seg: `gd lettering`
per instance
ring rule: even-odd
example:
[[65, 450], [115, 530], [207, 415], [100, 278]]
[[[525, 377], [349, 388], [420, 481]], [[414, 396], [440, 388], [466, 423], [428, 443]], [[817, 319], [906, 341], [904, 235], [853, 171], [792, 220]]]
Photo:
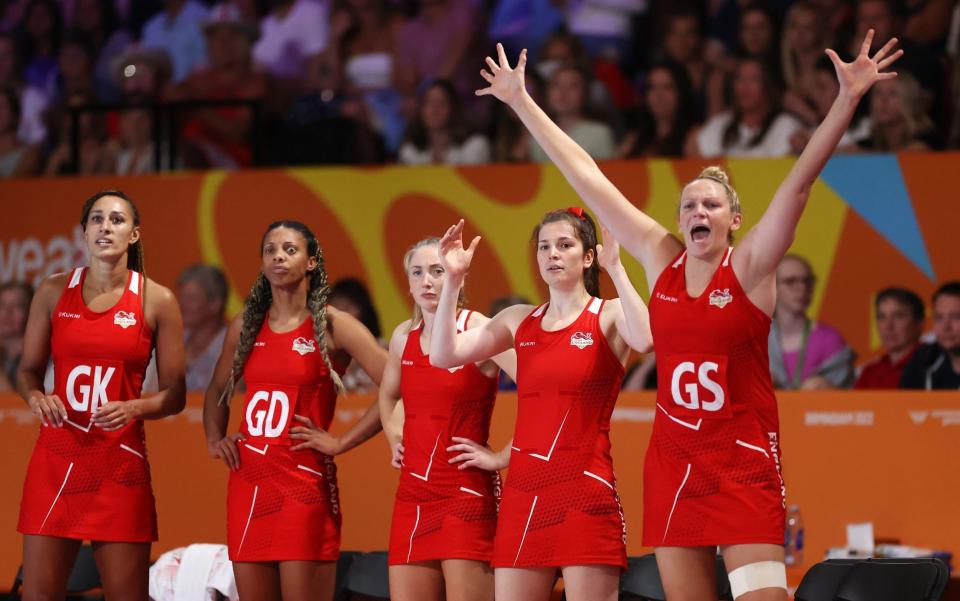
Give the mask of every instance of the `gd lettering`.
[[[252, 397], [247, 407], [246, 418], [248, 433], [252, 436], [263, 436], [269, 438], [276, 438], [283, 433], [288, 420], [290, 408], [288, 396], [283, 391], [258, 391]], [[280, 411], [279, 419], [275, 419], [278, 406]]]
[[[681, 363], [674, 369], [671, 379], [671, 392], [674, 402], [681, 407], [693, 410], [701, 409], [711, 412], [718, 411], [724, 407], [725, 397], [723, 388], [716, 380], [711, 378], [711, 374], [718, 374], [719, 366], [716, 362], [707, 361], [700, 364], [698, 368], [694, 362], [686, 361]], [[700, 394], [701, 387], [712, 393], [713, 399], [701, 401]], [[687, 382], [683, 384], [683, 392], [681, 392], [681, 384], [686, 374], [696, 374], [696, 381]]]
[[[108, 403], [107, 388], [115, 371], [114, 367], [78, 365], [72, 369], [68, 376], [66, 384], [66, 396], [71, 407], [77, 412], [96, 412], [99, 407]], [[79, 401], [76, 394], [80, 395]]]

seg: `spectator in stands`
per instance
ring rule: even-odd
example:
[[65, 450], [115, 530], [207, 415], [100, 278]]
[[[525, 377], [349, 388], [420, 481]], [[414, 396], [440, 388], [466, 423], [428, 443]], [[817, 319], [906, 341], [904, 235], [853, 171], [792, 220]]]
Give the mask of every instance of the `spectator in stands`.
[[782, 75], [780, 71], [780, 30], [778, 17], [766, 2], [751, 2], [741, 10], [738, 25], [736, 56], [754, 58], [763, 62], [778, 83], [782, 84]]
[[65, 99], [65, 105], [53, 116], [58, 126], [54, 134], [56, 143], [53, 151], [49, 157], [44, 171], [45, 175], [113, 173], [112, 156], [107, 149], [107, 134], [104, 113], [90, 111], [80, 111], [78, 116], [79, 138], [78, 157], [72, 155], [72, 140], [73, 120], [70, 112], [71, 108], [83, 108], [94, 104], [94, 97], [88, 92], [77, 92]]
[[12, 34], [0, 31], [0, 87], [13, 89], [18, 96], [21, 116], [18, 137], [22, 142], [29, 144], [40, 144], [46, 139], [47, 129], [43, 117], [49, 103], [49, 99], [46, 93], [38, 87], [29, 85], [22, 80], [16, 41]]
[[[616, 152], [612, 130], [607, 124], [589, 118], [587, 91], [590, 83], [589, 74], [581, 68], [571, 65], [564, 65], [554, 71], [548, 82], [546, 92], [546, 109], [558, 126], [595, 159], [599, 160], [613, 158]], [[530, 142], [532, 160], [536, 162], [545, 162], [549, 160], [542, 148], [531, 137]]]
[[431, 164], [480, 164], [489, 162], [491, 156], [490, 143], [483, 135], [469, 132], [457, 93], [452, 83], [445, 80], [438, 80], [429, 86], [422, 95], [416, 117], [410, 122], [405, 139], [399, 150], [398, 160], [402, 163], [414, 165]]
[[854, 372], [853, 368], [854, 354], [839, 332], [830, 326], [810, 319], [807, 313], [812, 300], [815, 278], [810, 264], [803, 258], [789, 253], [781, 262], [776, 273], [777, 284], [776, 305], [769, 338], [769, 355], [774, 386], [781, 389], [815, 389], [848, 387], [853, 383]]
[[[822, 118], [813, 99], [817, 65], [825, 57], [823, 51], [828, 45], [824, 30], [820, 21], [820, 13], [814, 5], [804, 0], [800, 0], [792, 5], [786, 17], [784, 32], [781, 42], [781, 70], [786, 90], [783, 99], [783, 107], [802, 120], [807, 127], [814, 127], [819, 124]], [[831, 63], [828, 62], [832, 82], [836, 82]]]
[[[839, 92], [839, 85], [832, 62], [825, 55], [816, 63], [809, 88], [806, 92], [809, 96], [804, 102], [813, 109], [812, 118], [805, 123], [806, 127], [795, 132], [790, 139], [790, 144], [794, 154], [799, 154], [809, 140], [815, 129], [828, 113]], [[867, 116], [858, 117], [855, 115], [851, 126], [844, 134], [839, 143], [838, 152], [850, 152], [856, 149], [857, 145], [871, 137], [871, 119]]]
[[904, 368], [899, 387], [909, 389], [942, 390], [960, 390], [960, 280], [944, 283], [933, 295], [933, 306], [935, 343], [925, 344], [918, 348], [913, 357]]
[[0, 88], [0, 178], [19, 177], [34, 175], [40, 170], [40, 154], [37, 147], [23, 143], [17, 137], [20, 115], [19, 96], [11, 87]]
[[723, 57], [722, 49], [718, 46], [711, 52], [708, 48], [708, 42], [703, 34], [703, 22], [700, 15], [692, 8], [681, 8], [667, 14], [663, 30], [664, 36], [661, 45], [664, 59], [683, 65], [688, 73], [696, 98], [695, 113], [690, 117], [697, 123], [720, 112], [725, 108], [724, 93], [725, 70], [720, 64]]
[[320, 78], [322, 55], [329, 42], [329, 16], [326, 3], [315, 2], [311, 0], [269, 0], [270, 12], [260, 22], [260, 36], [253, 49], [253, 57], [258, 67], [284, 83], [285, 87], [298, 91], [315, 85]]
[[26, 83], [39, 88], [50, 96], [55, 89], [58, 70], [58, 55], [62, 32], [62, 19], [58, 5], [52, 0], [31, 0], [26, 9], [18, 31], [22, 57], [23, 76]]
[[229, 288], [225, 275], [218, 267], [204, 264], [195, 264], [185, 269], [177, 278], [177, 295], [182, 315], [184, 328], [184, 347], [186, 363], [186, 391], [205, 391], [210, 382], [217, 359], [220, 354], [227, 329], [225, 317]]
[[[197, 100], [257, 100], [263, 97], [267, 88], [266, 76], [253, 68], [251, 48], [256, 36], [256, 25], [246, 21], [238, 9], [225, 1], [211, 10], [203, 27], [208, 55], [207, 65], [196, 70], [175, 90], [175, 97]], [[200, 167], [236, 168], [251, 165], [250, 135], [254, 125], [251, 109], [242, 107], [203, 108], [193, 111], [183, 130], [184, 162], [187, 166]]]
[[582, 40], [588, 53], [594, 57], [603, 57], [616, 62], [623, 62], [631, 52], [631, 29], [632, 19], [648, 10], [648, 0], [620, 0], [613, 2], [606, 0], [566, 0], [565, 5], [566, 27], [568, 31]]
[[8, 282], [0, 285], [0, 392], [9, 392], [15, 390], [15, 375], [23, 350], [23, 341], [29, 309], [33, 294], [33, 290], [30, 285], [22, 282]]
[[184, 79], [197, 67], [202, 64], [206, 57], [205, 43], [201, 28], [207, 17], [207, 7], [195, 0], [166, 0], [166, 8], [147, 22], [143, 29], [141, 43], [143, 47], [163, 49], [170, 56], [172, 65], [172, 80], [177, 83]]
[[74, 32], [83, 36], [93, 47], [95, 53], [94, 70], [94, 79], [99, 98], [112, 101], [120, 100], [120, 92], [115, 86], [115, 82], [111, 70], [111, 62], [135, 41], [132, 35], [126, 28], [120, 26], [115, 5], [113, 0], [76, 0], [72, 27]]
[[160, 100], [168, 95], [172, 74], [172, 66], [169, 55], [163, 49], [131, 46], [112, 61], [111, 69], [115, 84], [125, 101], [133, 104]]
[[55, 103], [60, 103], [64, 99], [78, 94], [87, 95], [100, 100], [99, 90], [94, 79], [95, 51], [92, 45], [84, 35], [77, 33], [70, 33], [65, 37], [60, 46], [58, 58], [58, 73], [56, 91], [54, 98]]
[[[330, 305], [353, 316], [365, 326], [383, 347], [387, 349], [387, 341], [383, 340], [380, 324], [379, 316], [374, 306], [369, 292], [365, 284], [356, 278], [348, 277], [339, 280], [332, 285], [328, 301]], [[377, 386], [355, 360], [351, 360], [350, 364], [341, 379], [347, 392], [366, 393], [375, 391]]]
[[905, 367], [919, 346], [924, 325], [925, 309], [922, 299], [912, 291], [903, 288], [891, 287], [878, 292], [875, 300], [876, 324], [885, 353], [864, 366], [854, 384], [854, 388], [863, 389], [893, 389], [897, 388]]
[[904, 30], [904, 37], [919, 45], [942, 51], [951, 28], [956, 28], [957, 24], [953, 21], [957, 4], [956, 0], [907, 0], [908, 14]]
[[118, 126], [118, 138], [108, 141], [107, 151], [111, 156], [111, 162], [116, 175], [141, 175], [155, 172], [155, 147], [153, 139], [154, 133], [152, 118], [150, 111], [139, 108], [123, 110], [119, 115]]
[[653, 156], [682, 157], [685, 141], [693, 123], [692, 119], [695, 112], [695, 99], [687, 71], [684, 67], [676, 63], [660, 63], [652, 66], [648, 72], [645, 84], [644, 103], [640, 111], [636, 130], [628, 133], [621, 145], [620, 156]]
[[738, 157], [773, 157], [789, 155], [791, 151], [790, 138], [803, 125], [794, 117], [780, 110], [780, 93], [770, 72], [763, 62], [755, 58], [744, 58], [737, 62], [734, 78], [732, 109], [721, 113], [711, 118], [700, 128], [693, 131], [688, 139], [686, 150], [687, 156], [704, 157], [733, 156]]
[[[530, 138], [527, 131], [513, 110], [504, 103], [495, 103], [492, 109], [490, 136], [493, 147], [493, 162], [506, 162], [510, 163], [525, 162], [530, 161]], [[531, 70], [526, 73], [525, 82], [528, 92], [538, 103], [542, 103], [543, 91], [543, 81], [535, 70]]]
[[[931, 119], [925, 112], [921, 89], [914, 78], [908, 73], [900, 73], [897, 78], [878, 82], [870, 92], [870, 108], [869, 135], [857, 142], [860, 149], [877, 152], [893, 152], [929, 150], [940, 147]], [[856, 150], [852, 148], [843, 148], [848, 151]]]
[[413, 100], [426, 84], [435, 80], [447, 80], [452, 82], [457, 93], [465, 98], [471, 97], [478, 84], [476, 62], [472, 60], [476, 50], [477, 32], [482, 31], [481, 18], [472, 2], [457, 0], [431, 0], [421, 3], [419, 15], [401, 26], [398, 32], [394, 62], [394, 80], [396, 88], [405, 97], [406, 113], [412, 115]]

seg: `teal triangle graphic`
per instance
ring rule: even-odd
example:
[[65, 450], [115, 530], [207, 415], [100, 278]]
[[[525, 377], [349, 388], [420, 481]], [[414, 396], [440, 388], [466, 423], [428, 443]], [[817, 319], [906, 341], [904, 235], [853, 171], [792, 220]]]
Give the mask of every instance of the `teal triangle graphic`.
[[907, 190], [896, 155], [885, 154], [867, 156], [833, 156], [822, 171], [821, 179], [875, 230], [932, 280], [937, 281]]

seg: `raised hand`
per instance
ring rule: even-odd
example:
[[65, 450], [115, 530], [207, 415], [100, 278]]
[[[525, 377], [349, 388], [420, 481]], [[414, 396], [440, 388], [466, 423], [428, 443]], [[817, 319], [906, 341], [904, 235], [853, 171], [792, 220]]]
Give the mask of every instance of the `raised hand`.
[[490, 70], [481, 69], [480, 75], [489, 83], [488, 87], [476, 90], [476, 96], [493, 95], [503, 102], [509, 105], [522, 96], [525, 92], [525, 68], [527, 60], [527, 53], [526, 48], [521, 52], [516, 67], [511, 68], [502, 44], [498, 43], [497, 48], [499, 63], [488, 56], [485, 60]]
[[601, 224], [602, 237], [604, 244], [597, 244], [597, 261], [600, 267], [609, 273], [613, 270], [621, 267], [620, 254], [620, 245], [609, 230]]
[[896, 77], [897, 72], [882, 72], [897, 60], [903, 53], [902, 49], [890, 53], [897, 43], [897, 38], [891, 38], [871, 59], [869, 52], [874, 36], [874, 29], [869, 29], [861, 46], [859, 55], [850, 63], [843, 62], [834, 50], [826, 48], [825, 52], [832, 62], [835, 68], [840, 86], [840, 94], [847, 93], [858, 99], [869, 90], [872, 85], [878, 81]]
[[446, 273], [452, 277], [460, 277], [465, 276], [469, 269], [473, 255], [480, 241], [480, 236], [475, 237], [468, 248], [464, 249], [462, 235], [465, 220], [461, 219], [457, 224], [448, 228], [439, 243], [440, 258]]

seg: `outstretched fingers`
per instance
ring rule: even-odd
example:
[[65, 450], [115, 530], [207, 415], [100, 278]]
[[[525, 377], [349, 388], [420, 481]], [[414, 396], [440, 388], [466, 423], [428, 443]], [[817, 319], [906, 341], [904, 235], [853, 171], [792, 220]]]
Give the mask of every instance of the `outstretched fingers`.
[[880, 61], [877, 65], [878, 70], [883, 70], [890, 66], [894, 62], [900, 58], [904, 53], [901, 48], [891, 55]]
[[505, 69], [509, 69], [509, 63], [502, 43], [497, 43], [497, 51], [499, 62], [499, 67]]
[[861, 46], [860, 55], [867, 56], [872, 45], [873, 40], [875, 33], [874, 29], [870, 28], [868, 31]]

